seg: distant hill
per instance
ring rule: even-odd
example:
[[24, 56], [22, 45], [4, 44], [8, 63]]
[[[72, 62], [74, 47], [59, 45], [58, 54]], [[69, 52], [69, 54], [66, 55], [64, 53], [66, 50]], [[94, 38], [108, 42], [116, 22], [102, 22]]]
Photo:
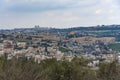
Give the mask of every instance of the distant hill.
[[56, 28], [42, 28], [44, 27], [36, 28], [18, 28], [10, 30], [0, 30], [1, 33], [8, 32], [50, 32], [54, 33], [59, 32], [65, 32], [78, 31], [92, 31], [105, 30], [112, 30], [110, 31], [116, 30], [120, 30], [120, 25], [100, 25], [102, 26], [98, 25], [96, 26], [92, 26], [84, 27], [80, 27], [66, 28], [62, 29]]

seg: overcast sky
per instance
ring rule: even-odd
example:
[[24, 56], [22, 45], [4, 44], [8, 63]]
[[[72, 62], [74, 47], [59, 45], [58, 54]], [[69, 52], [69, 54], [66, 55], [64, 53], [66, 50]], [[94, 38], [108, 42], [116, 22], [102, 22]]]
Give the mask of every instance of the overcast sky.
[[108, 24], [120, 24], [120, 0], [0, 0], [0, 29], [11, 28], [17, 28], [30, 27], [34, 27], [34, 25], [39, 25], [42, 27], [52, 27], [61, 28], [79, 26], [86, 26]]

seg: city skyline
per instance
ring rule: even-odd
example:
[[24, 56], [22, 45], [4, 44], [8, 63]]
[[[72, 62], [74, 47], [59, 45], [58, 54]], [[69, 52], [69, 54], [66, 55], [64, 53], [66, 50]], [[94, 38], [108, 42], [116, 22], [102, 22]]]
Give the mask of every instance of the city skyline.
[[85, 26], [100, 25], [105, 24], [103, 25], [120, 24], [120, 18], [119, 13], [120, 15], [120, 9], [119, 11], [120, 5], [119, 7], [120, 1], [118, 0], [103, 0], [105, 1], [99, 0], [60, 0], [38, 0], [19, 0], [21, 1], [15, 0], [0, 0], [0, 29], [4, 29], [19, 28], [30, 27], [34, 27], [35, 25], [39, 25], [43, 27], [49, 27], [62, 28], [66, 28], [80, 26]]

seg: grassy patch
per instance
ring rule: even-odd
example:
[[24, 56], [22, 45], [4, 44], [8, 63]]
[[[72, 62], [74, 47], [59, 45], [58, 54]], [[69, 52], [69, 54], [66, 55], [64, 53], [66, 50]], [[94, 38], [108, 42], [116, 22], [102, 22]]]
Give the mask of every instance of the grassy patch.
[[69, 49], [62, 47], [61, 48], [60, 46], [59, 51], [64, 52], [68, 52], [69, 50]]
[[115, 43], [113, 44], [109, 44], [108, 47], [116, 51], [119, 51], [120, 53], [120, 43]]

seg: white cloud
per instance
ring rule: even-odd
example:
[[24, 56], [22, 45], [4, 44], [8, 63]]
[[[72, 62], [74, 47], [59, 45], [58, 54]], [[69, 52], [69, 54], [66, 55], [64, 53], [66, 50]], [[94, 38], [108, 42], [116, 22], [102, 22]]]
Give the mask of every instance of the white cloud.
[[110, 20], [116, 19], [116, 17], [114, 16], [109, 17]]
[[102, 2], [110, 3], [114, 0], [105, 0]]
[[95, 12], [95, 14], [99, 14], [103, 13], [103, 10], [101, 9], [97, 9]]
[[113, 13], [114, 11], [112, 8], [109, 12], [109, 13]]
[[28, 27], [33, 26], [37, 24], [44, 27], [48, 26], [58, 27], [62, 27], [80, 26], [84, 25], [85, 26], [90, 25], [109, 24], [115, 23], [120, 23], [120, 19], [119, 14], [120, 14], [119, 5], [117, 5], [118, 0], [0, 0], [2, 1], [0, 4], [0, 26], [12, 26], [14, 27], [21, 26], [25, 27], [24, 26]]

